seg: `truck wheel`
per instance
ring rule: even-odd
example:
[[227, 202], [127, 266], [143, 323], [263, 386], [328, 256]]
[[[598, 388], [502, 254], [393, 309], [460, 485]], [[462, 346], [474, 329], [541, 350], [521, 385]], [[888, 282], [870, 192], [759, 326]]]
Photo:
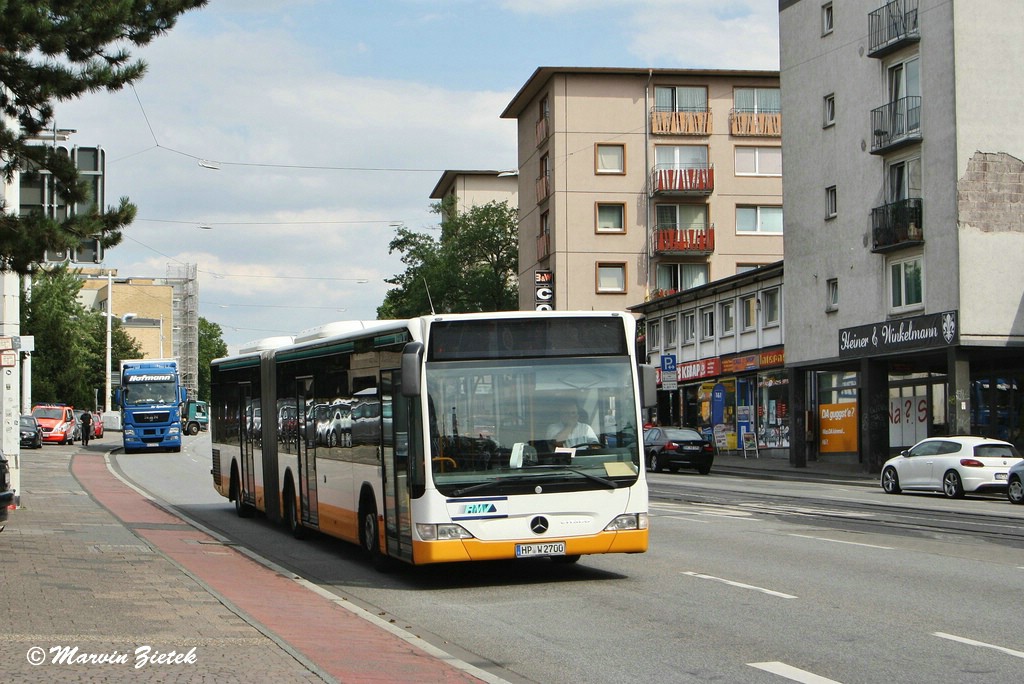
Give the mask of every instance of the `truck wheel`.
[[187, 434], [193, 436], [198, 434], [200, 430], [198, 423], [190, 423], [187, 428]]

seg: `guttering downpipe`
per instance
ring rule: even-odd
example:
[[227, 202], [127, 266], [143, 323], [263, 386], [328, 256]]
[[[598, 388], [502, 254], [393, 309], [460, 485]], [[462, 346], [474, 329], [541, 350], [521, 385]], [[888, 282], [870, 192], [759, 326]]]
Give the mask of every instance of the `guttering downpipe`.
[[650, 83], [653, 77], [653, 69], [649, 69], [648, 79], [645, 88], [644, 124], [645, 138], [645, 155], [643, 191], [645, 204], [645, 240], [644, 253], [646, 257], [646, 281], [645, 302], [651, 294], [652, 259], [651, 248], [651, 208], [650, 195], [648, 187], [650, 163], [649, 159], [650, 145], [650, 130], [649, 115], [650, 111], [649, 98]]

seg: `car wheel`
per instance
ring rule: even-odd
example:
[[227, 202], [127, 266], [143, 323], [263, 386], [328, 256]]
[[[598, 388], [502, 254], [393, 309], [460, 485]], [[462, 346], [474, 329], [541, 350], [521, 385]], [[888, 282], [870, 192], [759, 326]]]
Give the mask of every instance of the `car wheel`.
[[711, 469], [711, 465], [702, 465], [697, 468], [699, 474], [706, 475], [710, 473]]
[[331, 448], [338, 446], [338, 438], [336, 433], [332, 429], [332, 431], [328, 433], [328, 438], [327, 442], [328, 442], [327, 446]]
[[881, 483], [884, 491], [888, 494], [897, 494], [901, 493], [901, 489], [897, 472], [894, 467], [888, 467], [883, 472], [881, 478]]
[[649, 456], [649, 470], [653, 472], [660, 473], [662, 470], [662, 466], [659, 460], [657, 452], [651, 452]]
[[965, 495], [961, 479], [956, 470], [951, 470], [946, 472], [943, 478], [942, 486], [943, 492], [947, 498], [961, 498]]
[[1024, 504], [1024, 484], [1019, 477], [1014, 476], [1008, 484], [1007, 497], [1010, 502], [1016, 504]]

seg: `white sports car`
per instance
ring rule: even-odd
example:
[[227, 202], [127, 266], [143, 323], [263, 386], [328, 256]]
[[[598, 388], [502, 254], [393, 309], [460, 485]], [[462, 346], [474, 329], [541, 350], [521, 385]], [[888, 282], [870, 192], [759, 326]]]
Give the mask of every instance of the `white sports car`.
[[967, 492], [1007, 491], [1009, 467], [1022, 460], [1022, 456], [1012, 444], [1001, 440], [972, 436], [928, 437], [884, 463], [881, 474], [881, 485], [886, 493], [897, 494], [904, 490], [940, 491], [950, 498], [960, 498]]

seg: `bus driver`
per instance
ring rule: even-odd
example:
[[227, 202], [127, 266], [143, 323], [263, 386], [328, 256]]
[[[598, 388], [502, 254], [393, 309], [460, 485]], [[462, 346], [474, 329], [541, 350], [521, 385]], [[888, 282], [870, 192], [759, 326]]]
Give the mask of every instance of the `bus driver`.
[[560, 421], [548, 427], [547, 439], [553, 441], [556, 447], [578, 447], [590, 444], [600, 444], [598, 437], [590, 425], [580, 420], [580, 412], [575, 402], [570, 400], [564, 404], [558, 414]]

